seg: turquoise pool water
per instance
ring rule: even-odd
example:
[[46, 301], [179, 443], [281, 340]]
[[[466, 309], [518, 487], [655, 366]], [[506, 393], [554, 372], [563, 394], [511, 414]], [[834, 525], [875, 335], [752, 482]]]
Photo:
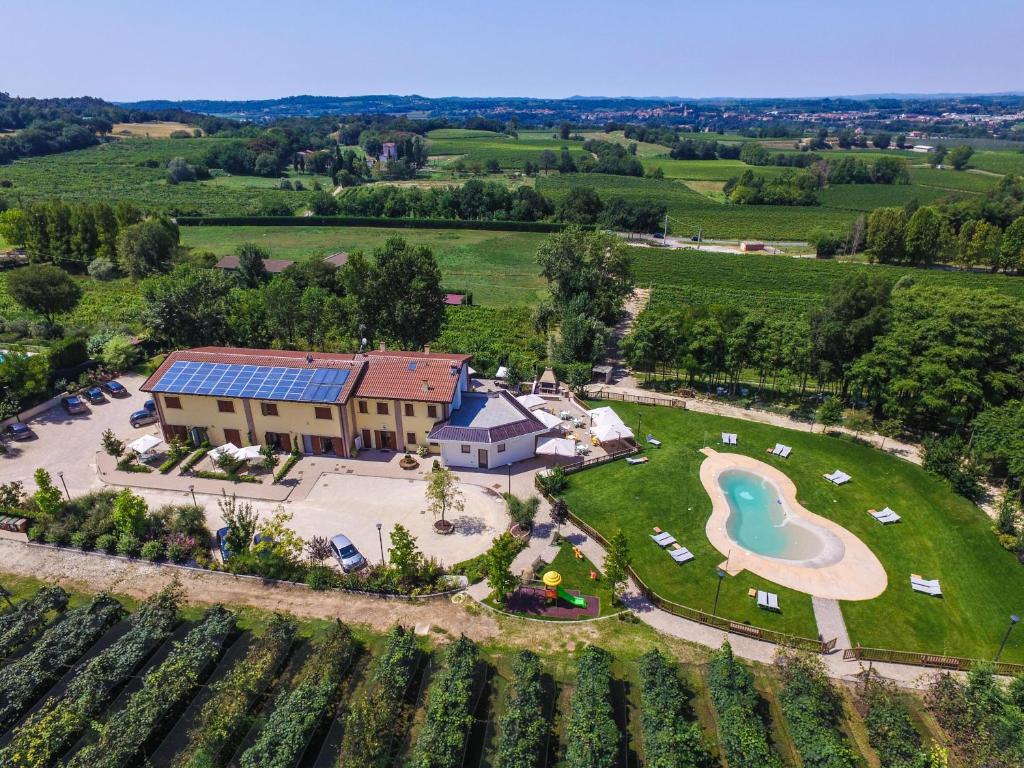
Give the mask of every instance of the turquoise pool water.
[[726, 523], [726, 529], [730, 538], [746, 550], [760, 555], [791, 560], [812, 560], [822, 555], [825, 548], [823, 538], [802, 521], [790, 514], [774, 483], [759, 475], [738, 469], [731, 469], [719, 473], [718, 483], [725, 495], [730, 511]]

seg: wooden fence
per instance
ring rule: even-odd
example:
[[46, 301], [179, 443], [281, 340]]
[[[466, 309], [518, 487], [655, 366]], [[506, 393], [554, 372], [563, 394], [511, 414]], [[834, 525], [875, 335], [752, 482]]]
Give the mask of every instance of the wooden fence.
[[[649, 588], [632, 567], [629, 567], [629, 574], [645, 598], [658, 608], [674, 615], [724, 631], [749, 637], [787, 647], [818, 653], [828, 653], [835, 649], [836, 639], [825, 641], [787, 634], [745, 623], [731, 620], [725, 617], [710, 614], [665, 599]], [[568, 517], [575, 525], [607, 549], [610, 545], [601, 534], [569, 510]]]
[[965, 671], [981, 665], [991, 665], [999, 675], [1014, 676], [1024, 675], [1024, 664], [1004, 662], [996, 662], [934, 654], [893, 650], [889, 649], [867, 648], [858, 646], [844, 651], [844, 660], [854, 660], [888, 662], [943, 669]]
[[634, 446], [630, 448], [623, 449], [601, 456], [589, 458], [583, 458], [565, 466], [563, 470], [566, 475], [571, 474], [633, 455], [639, 451], [638, 447]]
[[588, 390], [586, 395], [589, 399], [633, 403], [638, 404], [670, 407], [686, 409], [685, 401], [681, 399], [655, 395], [637, 395], [622, 392], [602, 390]]

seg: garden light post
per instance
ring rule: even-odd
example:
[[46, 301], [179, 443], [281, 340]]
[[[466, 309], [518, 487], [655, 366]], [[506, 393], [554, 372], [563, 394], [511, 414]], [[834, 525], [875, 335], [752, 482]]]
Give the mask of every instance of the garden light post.
[[63, 488], [64, 488], [66, 496], [70, 503], [71, 499], [66, 483], [64, 479], [64, 474], [62, 470], [57, 473], [61, 480]]
[[378, 533], [381, 555], [381, 563], [382, 567], [385, 564], [384, 551], [382, 539], [382, 523], [378, 522], [376, 526]]
[[512, 464], [510, 461], [507, 465], [508, 489], [508, 495], [512, 496], [511, 495], [511, 482]]
[[187, 487], [190, 492], [193, 500], [193, 505], [197, 507], [198, 507], [198, 505], [194, 491], [194, 486], [195, 485], [191, 484]]
[[639, 442], [641, 431], [640, 429], [642, 420], [642, 414], [638, 413], [637, 430], [636, 428], [635, 439]]
[[1003, 637], [996, 655], [993, 661], [998, 662], [1010, 634], [1014, 626], [1020, 621], [1020, 617], [1017, 615], [1010, 615], [1010, 623]]
[[726, 574], [720, 567], [716, 571], [718, 581], [714, 603], [712, 616], [717, 616], [717, 606], [722, 582]]

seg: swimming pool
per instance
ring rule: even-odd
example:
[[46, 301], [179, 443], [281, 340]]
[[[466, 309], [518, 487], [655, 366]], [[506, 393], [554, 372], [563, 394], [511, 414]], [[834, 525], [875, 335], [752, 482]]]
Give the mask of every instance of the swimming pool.
[[726, 532], [733, 541], [747, 551], [764, 556], [814, 565], [822, 565], [834, 562], [842, 556], [843, 546], [835, 535], [791, 511], [774, 483], [766, 477], [742, 469], [727, 469], [718, 474], [717, 481], [728, 503], [729, 513], [726, 522]]

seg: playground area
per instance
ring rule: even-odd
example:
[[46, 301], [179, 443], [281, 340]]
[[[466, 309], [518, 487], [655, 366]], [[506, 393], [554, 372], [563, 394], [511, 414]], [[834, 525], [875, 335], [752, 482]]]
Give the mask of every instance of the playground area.
[[538, 570], [538, 579], [524, 583], [510, 594], [503, 605], [496, 606], [505, 611], [531, 617], [552, 620], [580, 620], [607, 615], [615, 612], [610, 585], [602, 573], [583, 554], [579, 549], [567, 541], [562, 541], [558, 554], [551, 563]]

